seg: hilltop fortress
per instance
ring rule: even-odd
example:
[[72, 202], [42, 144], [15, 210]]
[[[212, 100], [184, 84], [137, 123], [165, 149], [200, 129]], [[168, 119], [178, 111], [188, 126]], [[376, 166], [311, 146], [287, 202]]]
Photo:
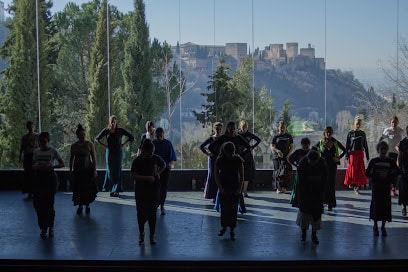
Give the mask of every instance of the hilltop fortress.
[[[224, 56], [226, 63], [234, 70], [238, 67], [242, 59], [252, 57], [252, 53], [248, 53], [247, 43], [226, 43], [225, 46], [219, 45], [199, 45], [190, 42], [179, 45], [172, 46], [173, 55], [181, 57], [183, 68], [192, 69], [201, 69], [209, 71], [213, 71], [219, 64], [219, 57]], [[271, 69], [292, 63], [303, 66], [316, 66], [324, 70], [325, 65], [324, 58], [315, 58], [315, 50], [309, 43], [307, 48], [300, 48], [300, 50], [297, 42], [286, 43], [286, 50], [283, 44], [271, 44], [263, 50], [256, 49], [253, 53], [255, 64], [255, 70], [266, 70]]]

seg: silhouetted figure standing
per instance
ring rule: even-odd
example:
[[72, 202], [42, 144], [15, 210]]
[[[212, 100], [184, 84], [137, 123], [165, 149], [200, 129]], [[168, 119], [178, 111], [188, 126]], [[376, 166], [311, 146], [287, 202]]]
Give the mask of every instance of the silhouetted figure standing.
[[[401, 211], [403, 216], [407, 216], [408, 194], [408, 136], [406, 136], [400, 142], [398, 146], [399, 153], [398, 154], [398, 165], [400, 169], [401, 174], [400, 179], [400, 183], [398, 205], [400, 205], [402, 210]], [[408, 135], [408, 125], [406, 128], [406, 135]]]
[[[213, 154], [217, 154], [217, 156], [220, 154], [222, 145], [227, 142], [232, 142], [235, 147], [235, 153], [241, 156], [247, 151], [245, 150], [250, 150], [251, 146], [249, 144], [241, 135], [236, 132], [236, 125], [234, 121], [229, 121], [226, 126], [225, 132], [215, 141], [208, 146], [208, 148]], [[240, 213], [245, 213], [247, 212], [244, 199], [242, 191], [239, 196], [239, 202], [238, 209]], [[219, 202], [216, 198], [215, 209], [219, 212]]]
[[[399, 142], [403, 139], [404, 135], [405, 134], [403, 129], [402, 128], [398, 126], [399, 122], [399, 120], [397, 116], [393, 116], [391, 119], [391, 126], [387, 128], [385, 128], [379, 140], [379, 142], [384, 140], [387, 139], [387, 142], [389, 146], [388, 156], [394, 160], [396, 162], [397, 162], [398, 154], [398, 146]], [[398, 176], [392, 183], [391, 188], [392, 186], [391, 191], [392, 196], [398, 196], [397, 192], [396, 191], [398, 183]]]
[[322, 158], [324, 158], [328, 168], [328, 177], [327, 182], [324, 189], [324, 204], [327, 204], [328, 208], [328, 211], [333, 211], [331, 210], [337, 206], [335, 191], [336, 183], [337, 165], [341, 164], [340, 163], [340, 159], [346, 154], [346, 148], [338, 141], [333, 137], [333, 129], [331, 126], [327, 126], [324, 130], [323, 135], [323, 139], [319, 140], [316, 146]]
[[138, 149], [137, 154], [138, 156], [141, 152], [142, 146], [145, 139], [153, 140], [155, 137], [155, 133], [154, 135], [155, 130], [154, 123], [151, 121], [147, 121], [145, 125], [145, 129], [146, 129], [145, 133], [143, 133], [140, 139], [140, 143]]
[[260, 138], [252, 133], [248, 129], [248, 123], [244, 120], [240, 121], [240, 126], [238, 134], [242, 136], [246, 140], [250, 146], [250, 148], [245, 150], [242, 155], [244, 162], [244, 176], [243, 193], [244, 197], [249, 197], [247, 192], [249, 184], [253, 185], [255, 178], [255, 172], [256, 170], [254, 158], [252, 153], [253, 149], [257, 147], [260, 144], [261, 140]]
[[207, 148], [210, 144], [218, 139], [221, 135], [222, 127], [222, 123], [216, 122], [213, 126], [213, 134], [203, 142], [200, 146], [201, 151], [208, 156], [208, 164], [207, 177], [204, 190], [204, 197], [207, 199], [213, 199], [214, 204], [215, 202], [218, 188], [214, 176], [214, 166], [217, 156], [218, 155], [213, 153]]
[[386, 142], [382, 141], [377, 144], [377, 151], [379, 155], [378, 157], [371, 159], [365, 173], [367, 177], [371, 179], [372, 192], [370, 208], [370, 217], [374, 222], [373, 228], [374, 236], [379, 236], [378, 221], [382, 221], [381, 228], [382, 236], [387, 236], [387, 232], [385, 228], [386, 222], [392, 222], [390, 187], [393, 181], [400, 173], [399, 169], [394, 160], [388, 157], [387, 158], [388, 146]]
[[[35, 149], [33, 156], [33, 170], [35, 171], [34, 188], [33, 192], [34, 192], [33, 204], [37, 214], [38, 224], [41, 230], [40, 236], [45, 239], [48, 230], [48, 234], [51, 238], [54, 234], [54, 217], [55, 219], [54, 201], [57, 185], [57, 177], [54, 169], [64, 167], [64, 163], [60, 155], [57, 150], [49, 145], [50, 139], [50, 134], [47, 132], [43, 132], [39, 134], [39, 138], [40, 148]], [[56, 160], [57, 164], [54, 164]]]
[[365, 132], [361, 130], [362, 120], [358, 117], [356, 117], [354, 123], [355, 129], [350, 131], [347, 136], [346, 147], [346, 160], [348, 161], [347, 168], [345, 176], [344, 184], [350, 188], [353, 188], [355, 193], [359, 195], [359, 187], [367, 185], [367, 179], [365, 175], [364, 152], [366, 157], [367, 161], [369, 161], [369, 153], [366, 136]]
[[22, 162], [24, 171], [24, 177], [22, 187], [22, 193], [27, 195], [27, 199], [33, 199], [33, 172], [32, 168], [33, 160], [33, 153], [35, 149], [39, 147], [39, 134], [35, 132], [35, 124], [31, 121], [26, 122], [26, 129], [29, 131], [21, 138], [19, 158], [20, 162]]
[[155, 244], [156, 211], [159, 204], [160, 192], [160, 175], [166, 167], [166, 165], [162, 158], [154, 154], [154, 146], [150, 139], [146, 139], [141, 148], [141, 153], [133, 161], [131, 169], [131, 175], [134, 181], [135, 187], [135, 197], [137, 212], [137, 216], [139, 231], [139, 244], [144, 244], [145, 228], [145, 223], [148, 222], [150, 233], [150, 243]]
[[[290, 155], [288, 160], [291, 164], [297, 168], [299, 167], [299, 164], [301, 160], [302, 159], [307, 155], [310, 150], [310, 139], [306, 137], [301, 139], [301, 144], [302, 148], [296, 150]], [[298, 207], [297, 197], [296, 195], [296, 191], [298, 180], [298, 172], [296, 171], [293, 187], [291, 192], [291, 196], [290, 203], [294, 207]]]
[[278, 124], [278, 134], [273, 137], [270, 146], [272, 152], [273, 158], [273, 178], [276, 185], [276, 191], [278, 194], [287, 192], [287, 187], [290, 179], [292, 175], [292, 167], [288, 161], [289, 157], [293, 151], [294, 148], [292, 135], [286, 132], [286, 125], [282, 120]]
[[95, 146], [92, 142], [85, 140], [85, 129], [79, 124], [76, 131], [78, 141], [72, 144], [71, 147], [69, 165], [71, 181], [71, 187], [73, 192], [72, 201], [74, 202], [74, 206], [79, 206], [76, 213], [80, 216], [83, 212], [83, 205], [86, 205], [85, 211], [86, 215], [90, 213], [90, 204], [95, 200], [98, 191], [95, 179], [97, 175], [96, 166]]
[[177, 159], [176, 154], [171, 141], [164, 138], [164, 128], [158, 127], [155, 132], [155, 138], [152, 142], [155, 147], [154, 154], [158, 155], [165, 161], [166, 165], [165, 169], [163, 171], [160, 176], [160, 195], [159, 204], [161, 212], [161, 215], [165, 215], [166, 211], [164, 207], [168, 188], [171, 169], [173, 168], [173, 164]]
[[[99, 134], [96, 136], [95, 140], [106, 148], [106, 153], [105, 157], [106, 161], [106, 172], [104, 181], [102, 191], [110, 191], [110, 197], [119, 197], [119, 193], [123, 191], [122, 184], [122, 166], [123, 152], [122, 148], [127, 144], [134, 140], [134, 136], [126, 130], [124, 128], [118, 127], [117, 117], [113, 115], [109, 119], [109, 123], [107, 127], [101, 130]], [[126, 142], [122, 142], [123, 137], [127, 137]], [[106, 142], [101, 141], [106, 137]]]
[[318, 152], [314, 150], [310, 150], [307, 156], [300, 161], [298, 169], [298, 175], [297, 194], [299, 213], [298, 213], [296, 222], [301, 230], [301, 241], [305, 241], [308, 228], [310, 224], [312, 228], [312, 233], [311, 238], [314, 243], [318, 245], [319, 241], [317, 235], [317, 231], [321, 229], [321, 221], [323, 201], [324, 186], [327, 180], [327, 166], [323, 158], [319, 156]]
[[235, 154], [235, 145], [231, 142], [227, 142], [222, 145], [220, 153], [216, 161], [214, 175], [215, 173], [215, 179], [219, 189], [219, 198], [221, 209], [221, 229], [218, 235], [221, 236], [225, 233], [228, 227], [230, 227], [230, 238], [235, 241], [235, 235], [234, 231], [237, 221], [237, 207], [242, 188], [244, 175], [243, 171], [243, 160], [240, 156]]

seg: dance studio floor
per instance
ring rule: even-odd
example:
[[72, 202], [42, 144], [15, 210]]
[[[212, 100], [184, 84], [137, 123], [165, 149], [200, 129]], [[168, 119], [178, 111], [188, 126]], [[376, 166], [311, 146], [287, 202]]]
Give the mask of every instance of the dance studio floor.
[[297, 210], [289, 204], [290, 194], [277, 194], [273, 191], [250, 191], [250, 197], [245, 199], [248, 213], [239, 215], [235, 241], [230, 240], [228, 232], [222, 238], [217, 235], [220, 228], [219, 213], [215, 211], [211, 200], [204, 199], [200, 191], [169, 192], [166, 204], [167, 215], [157, 214], [156, 245], [150, 245], [148, 238], [144, 246], [138, 245], [138, 233], [135, 204], [133, 192], [124, 192], [120, 198], [113, 198], [101, 191], [92, 205], [90, 215], [78, 216], [71, 200], [72, 193], [58, 192], [55, 199], [55, 237], [42, 239], [37, 224], [36, 216], [31, 200], [25, 200], [23, 195], [18, 191], [0, 191], [0, 216], [1, 220], [0, 253], [0, 267], [7, 268], [11, 271], [42, 271], [46, 268], [54, 268], [54, 271], [78, 271], [82, 269], [118, 271], [132, 270], [143, 271], [222, 271], [283, 270], [301, 271], [330, 269], [339, 271], [354, 268], [388, 268], [406, 267], [408, 263], [408, 217], [403, 217], [396, 197], [392, 197], [393, 221], [387, 224], [388, 237], [373, 237], [372, 222], [368, 220], [371, 191], [362, 189], [360, 196], [351, 191], [345, 190], [336, 192], [338, 206], [331, 212], [325, 211], [323, 217], [323, 228], [318, 233], [320, 244], [316, 245], [311, 242], [309, 229], [307, 242], [300, 242], [300, 235], [298, 227], [295, 223]]

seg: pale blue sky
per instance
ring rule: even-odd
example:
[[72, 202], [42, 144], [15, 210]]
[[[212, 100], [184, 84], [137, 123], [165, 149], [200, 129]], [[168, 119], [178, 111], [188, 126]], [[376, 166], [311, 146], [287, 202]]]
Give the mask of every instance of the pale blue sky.
[[[150, 37], [175, 45], [179, 39], [181, 43], [190, 42], [201, 44], [210, 44], [223, 45], [230, 42], [246, 42], [251, 49], [253, 44], [261, 49], [270, 44], [277, 43], [298, 42], [300, 48], [307, 47], [309, 43], [316, 49], [316, 57], [326, 57], [327, 67], [351, 71], [363, 82], [374, 84], [382, 80], [380, 70], [381, 64], [385, 63], [391, 57], [396, 57], [397, 25], [397, 14], [399, 14], [399, 37], [408, 39], [408, 0], [360, 0], [251, 0], [145, 0], [146, 8], [146, 18], [150, 28]], [[134, 8], [134, 0], [109, 0], [110, 4], [115, 6], [121, 11], [126, 13]], [[83, 3], [88, 0], [54, 0], [54, 12], [61, 11], [68, 2]], [[11, 0], [3, 0], [7, 5]], [[396, 11], [399, 2], [399, 12]]]

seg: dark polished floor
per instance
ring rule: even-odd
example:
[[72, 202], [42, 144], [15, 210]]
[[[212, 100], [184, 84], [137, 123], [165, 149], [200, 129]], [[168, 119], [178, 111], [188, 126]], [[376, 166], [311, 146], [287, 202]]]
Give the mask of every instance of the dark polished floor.
[[393, 222], [387, 224], [388, 237], [373, 237], [372, 223], [368, 218], [370, 191], [364, 189], [359, 196], [350, 191], [337, 191], [338, 206], [331, 212], [325, 211], [323, 218], [323, 228], [317, 233], [321, 244], [315, 245], [310, 241], [310, 230], [306, 242], [300, 242], [300, 235], [298, 227], [295, 223], [297, 210], [289, 204], [289, 194], [277, 194], [272, 191], [252, 191], [246, 201], [248, 213], [239, 216], [235, 242], [230, 240], [228, 233], [222, 238], [217, 235], [220, 228], [219, 213], [214, 210], [212, 202], [203, 198], [201, 192], [169, 192], [166, 207], [167, 211], [166, 215], [158, 215], [156, 236], [157, 244], [151, 246], [148, 242], [143, 246], [138, 245], [138, 234], [134, 197], [132, 192], [126, 192], [119, 198], [109, 197], [108, 193], [99, 193], [95, 202], [91, 206], [91, 214], [78, 216], [71, 200], [71, 193], [57, 192], [55, 204], [56, 215], [55, 224], [55, 237], [44, 239], [40, 237], [34, 209], [31, 200], [24, 200], [24, 195], [17, 191], [0, 191], [0, 216], [1, 220], [0, 253], [0, 267], [13, 271], [31, 270], [42, 271], [46, 268], [55, 268], [55, 271], [101, 270], [118, 271], [132, 270], [143, 271], [210, 271], [220, 270], [248, 271], [256, 269], [266, 271], [281, 269], [286, 271], [333, 270], [337, 271], [355, 268], [400, 268], [408, 266], [408, 217], [401, 216], [401, 210], [397, 203], [397, 198], [393, 198]]

